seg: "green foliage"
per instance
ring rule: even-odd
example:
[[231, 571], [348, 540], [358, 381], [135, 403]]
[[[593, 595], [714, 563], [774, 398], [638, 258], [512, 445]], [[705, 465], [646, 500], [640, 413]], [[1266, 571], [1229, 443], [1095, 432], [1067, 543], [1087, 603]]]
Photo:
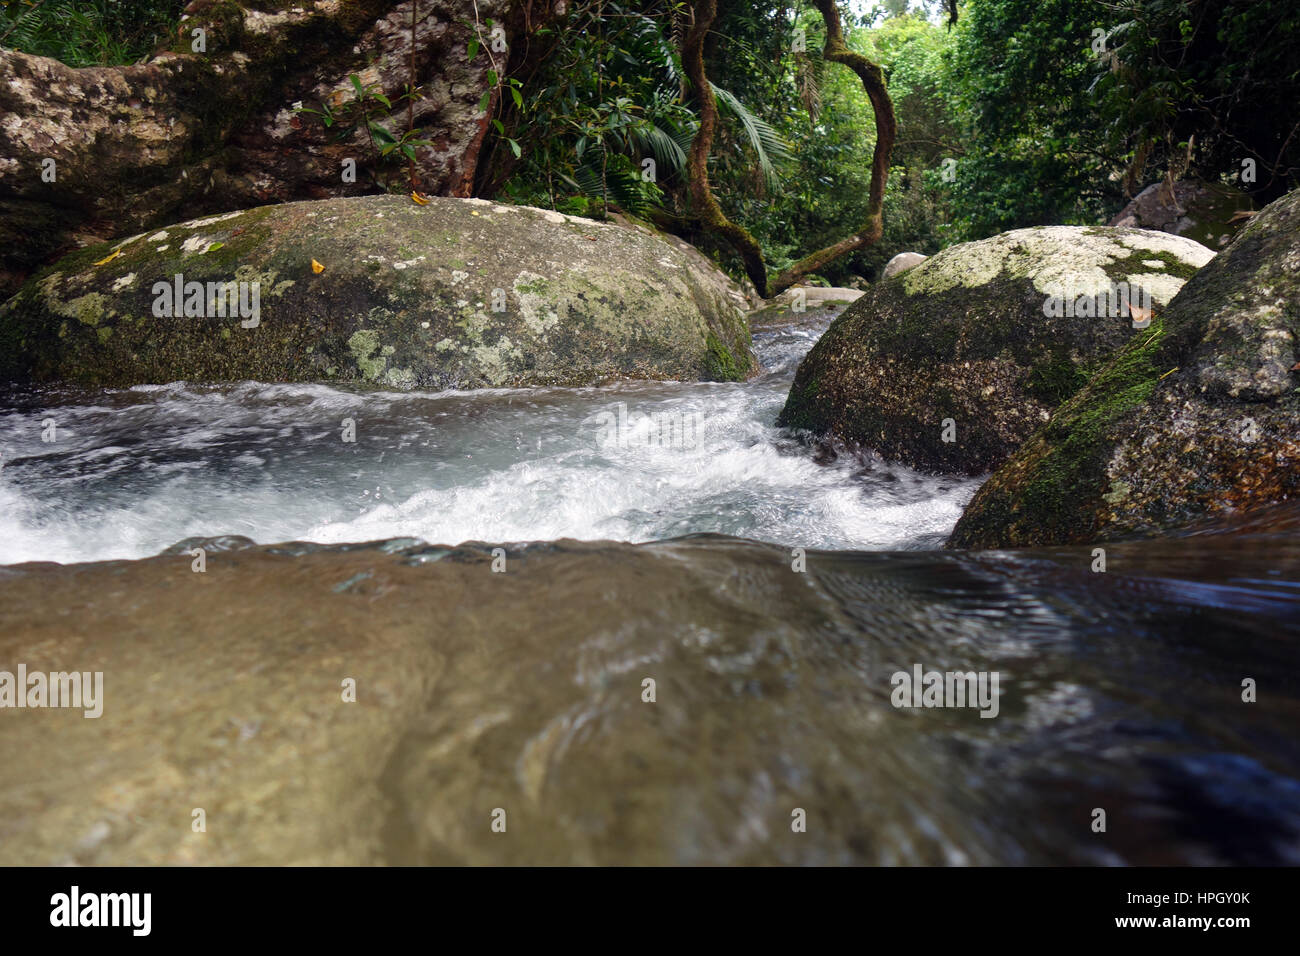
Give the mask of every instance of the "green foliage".
[[31, 54], [55, 58], [71, 66], [121, 65], [135, 62], [146, 56], [170, 36], [188, 0], [6, 0], [0, 7], [0, 46]]
[[[538, 39], [555, 45], [523, 92], [500, 134], [518, 141], [522, 156], [503, 189], [505, 196], [513, 200], [600, 215], [611, 205], [642, 218], [667, 212], [686, 213], [686, 157], [699, 124], [693, 95], [684, 79], [678, 48], [685, 12], [680, 2], [651, 2], [632, 7], [611, 3], [574, 10], [561, 24], [538, 31]], [[719, 83], [712, 88], [725, 123], [721, 138], [767, 188], [775, 188], [792, 151], [782, 135], [764, 117]]]
[[[1266, 203], [1300, 182], [1300, 122], [1293, 107], [1300, 97], [1300, 10], [1288, 0], [968, 0], [958, 27], [956, 45], [947, 61], [955, 114], [966, 119], [965, 146], [951, 191], [955, 211], [954, 236], [973, 239], [1027, 224], [1104, 222], [1136, 190], [1165, 175], [1234, 180]], [[1256, 182], [1242, 182], [1243, 159], [1255, 163]]]
[[519, 87], [497, 132], [498, 139], [517, 144], [511, 151], [516, 162], [503, 188], [506, 199], [602, 216], [611, 203], [636, 216], [647, 216], [664, 202], [663, 182], [684, 176], [686, 157], [697, 124], [693, 112], [681, 102], [680, 61], [670, 36], [674, 8], [668, 5], [645, 4], [642, 12], [610, 2], [601, 9], [577, 9], [564, 22], [539, 29], [534, 42], [553, 44], [538, 73]]
[[1104, 29], [1105, 11], [1098, 0], [970, 0], [964, 8], [948, 63], [955, 115], [965, 118], [965, 150], [958, 158], [955, 181], [949, 184], [955, 213], [954, 234], [970, 240], [1026, 225], [1097, 222], [1119, 199], [1119, 186], [1109, 177], [1119, 164], [1117, 153], [1105, 149], [1099, 132], [1098, 101], [1090, 90], [1099, 66], [1092, 49], [1093, 29]]
[[[875, 140], [874, 115], [859, 79], [849, 70], [825, 62], [820, 55], [825, 31], [815, 10], [782, 22], [779, 9], [757, 6], [731, 12], [718, 27], [726, 37], [709, 69], [746, 102], [761, 104], [760, 115], [792, 145], [779, 189], [769, 189], [727, 150], [724, 138], [715, 158], [715, 189], [723, 206], [758, 237], [774, 270], [784, 269], [803, 256], [845, 236], [865, 219], [869, 199], [870, 163]], [[885, 201], [885, 231], [880, 243], [825, 266], [822, 279], [839, 285], [857, 276], [876, 277], [887, 260], [900, 251], [936, 252], [947, 230], [947, 192], [931, 182], [924, 172], [958, 149], [957, 125], [951, 119], [943, 54], [951, 42], [949, 30], [920, 15], [898, 14], [873, 26], [845, 24], [847, 45], [883, 65], [900, 124]]]
[[[358, 75], [352, 73], [349, 77], [354, 97], [336, 108], [324, 101], [319, 108], [301, 107], [296, 111], [318, 117], [326, 128], [332, 130], [336, 141], [348, 140], [359, 129], [365, 129], [377, 170], [394, 161], [414, 161], [419, 148], [433, 145], [430, 141], [421, 138], [418, 130], [409, 129], [399, 135], [393, 133], [381, 120], [389, 118], [394, 111], [394, 104], [378, 83], [363, 84]], [[398, 105], [408, 100], [418, 100], [423, 94], [419, 88], [409, 86], [400, 97]], [[392, 176], [385, 176], [380, 185], [387, 190], [392, 188]], [[415, 189], [415, 183], [407, 183], [411, 188]]]
[[1245, 159], [1254, 161], [1256, 181], [1241, 184], [1262, 201], [1272, 201], [1300, 182], [1300, 119], [1295, 109], [1300, 93], [1300, 7], [1291, 0], [1117, 0], [1108, 40], [1114, 65], [1098, 75], [1093, 91], [1102, 103], [1103, 128], [1112, 147], [1121, 153], [1135, 180], [1172, 168], [1177, 174], [1189, 169], [1204, 178], [1240, 177]]
[[[944, 245], [1027, 225], [1104, 222], [1133, 192], [1167, 173], [1236, 182], [1263, 203], [1300, 184], [1300, 8], [1294, 0], [964, 0], [956, 27], [947, 25], [947, 0], [878, 0], [870, 5], [841, 3], [847, 44], [883, 66], [898, 120], [881, 242], [826, 266], [818, 279], [839, 284], [858, 276], [873, 277], [900, 250], [933, 253]], [[469, 59], [489, 58], [488, 87], [480, 107], [491, 119], [479, 177], [488, 195], [600, 218], [613, 207], [685, 233], [738, 272], [729, 250], [694, 232], [686, 178], [687, 155], [698, 126], [696, 95], [683, 76], [679, 50], [690, 12], [685, 0], [577, 0], [562, 18], [528, 35], [532, 58], [494, 50], [491, 22], [467, 21]], [[725, 3], [705, 45], [707, 66], [721, 118], [709, 163], [709, 177], [722, 209], [761, 243], [770, 269], [779, 270], [852, 231], [866, 218], [874, 115], [857, 76], [820, 58], [825, 29], [814, 7], [777, 0]], [[77, 65], [133, 63], [174, 35], [185, 0], [9, 0], [0, 4], [0, 44]], [[352, 99], [305, 109], [341, 138], [365, 131], [381, 181], [428, 142], [397, 115], [418, 88], [394, 97], [353, 77]], [[1242, 182], [1243, 159], [1255, 167], [1256, 181]]]
[[768, 188], [778, 188], [779, 182], [776, 163], [783, 163], [792, 158], [788, 143], [772, 126], [754, 114], [734, 95], [710, 82], [721, 113], [728, 113], [739, 121], [745, 133], [750, 147], [755, 155], [757, 167]]

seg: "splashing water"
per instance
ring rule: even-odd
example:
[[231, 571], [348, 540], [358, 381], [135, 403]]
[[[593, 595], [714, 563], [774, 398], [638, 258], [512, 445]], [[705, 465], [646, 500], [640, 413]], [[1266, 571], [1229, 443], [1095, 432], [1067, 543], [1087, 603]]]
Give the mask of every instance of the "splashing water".
[[[408, 536], [432, 542], [608, 539], [638, 542], [711, 531], [805, 548], [912, 549], [939, 546], [979, 482], [922, 475], [901, 466], [846, 455], [818, 464], [808, 447], [773, 425], [799, 361], [834, 316], [810, 311], [801, 325], [759, 332], [754, 341], [766, 373], [747, 383], [625, 383], [603, 388], [482, 390], [467, 392], [373, 392], [319, 385], [275, 385], [251, 382], [209, 387], [186, 383], [98, 391], [22, 390], [8, 395], [0, 422], [0, 564], [37, 560], [72, 562], [149, 556], [186, 537], [239, 534], [261, 543], [296, 540], [330, 543]], [[343, 440], [350, 419], [356, 441]]]

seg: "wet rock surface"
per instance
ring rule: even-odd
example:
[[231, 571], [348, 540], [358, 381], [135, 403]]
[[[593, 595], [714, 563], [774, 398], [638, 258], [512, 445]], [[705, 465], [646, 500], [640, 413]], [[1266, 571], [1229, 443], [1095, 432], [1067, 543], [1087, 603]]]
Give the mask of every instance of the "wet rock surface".
[[1162, 318], [1118, 352], [1094, 379], [1054, 415], [1050, 422], [980, 489], [965, 511], [948, 544], [953, 547], [999, 547], [1101, 540], [1156, 533], [1208, 518], [1296, 498], [1300, 488], [1300, 192], [1292, 192], [1258, 214], [1230, 246], [1183, 288]]
[[[571, 542], [504, 546], [504, 573], [490, 545], [435, 546], [404, 540], [369, 545], [244, 547], [219, 541], [198, 574], [188, 553], [89, 565], [33, 564], [0, 568], [0, 670], [103, 672], [102, 717], [71, 709], [0, 709], [0, 864], [1030, 864], [1295, 863], [1300, 829], [1295, 658], [1278, 636], [1296, 636], [1300, 548], [1292, 513], [1263, 531], [1114, 546], [1106, 574], [1092, 573], [1087, 549], [979, 555], [809, 552], [806, 573], [794, 573], [788, 549], [710, 535], [638, 546]], [[924, 669], [1000, 673], [996, 718], [969, 707], [895, 708], [891, 675]], [[1267, 703], [1242, 703], [1241, 675], [1269, 676]], [[1109, 814], [1106, 834], [1091, 831], [1097, 806]], [[796, 809], [806, 812], [806, 832], [792, 829]], [[355, 680], [355, 702], [344, 702], [345, 680]], [[492, 830], [495, 811], [504, 811], [505, 833]]]
[[[1141, 230], [1073, 227], [1036, 227], [949, 248], [890, 280], [875, 285], [836, 321], [801, 364], [779, 423], [857, 443], [915, 468], [942, 473], [980, 474], [998, 466], [1046, 421], [1051, 411], [1080, 388], [1111, 352], [1137, 333], [1134, 313], [1119, 301], [1121, 294], [1140, 304], [1139, 288], [1149, 294], [1149, 308], [1141, 313], [1145, 322], [1168, 303], [1185, 281], [1214, 256], [1210, 250], [1190, 240]], [[1061, 300], [1055, 315], [1044, 314], [1049, 296]]]

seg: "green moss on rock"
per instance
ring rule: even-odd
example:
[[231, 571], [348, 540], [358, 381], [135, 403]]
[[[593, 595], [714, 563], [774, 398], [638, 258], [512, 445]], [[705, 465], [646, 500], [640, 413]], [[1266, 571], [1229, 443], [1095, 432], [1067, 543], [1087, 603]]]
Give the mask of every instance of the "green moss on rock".
[[[951, 247], [892, 280], [874, 286], [836, 321], [801, 364], [778, 424], [838, 436], [920, 469], [944, 473], [981, 474], [999, 466], [1045, 422], [1052, 411], [1082, 388], [1092, 370], [1136, 333], [1132, 316], [1048, 315], [1043, 306], [1050, 295], [1099, 296], [1139, 276], [1156, 287], [1150, 290], [1155, 308], [1164, 306], [1190, 273], [1214, 254], [1185, 239], [1130, 229], [1045, 227], [1013, 231], [984, 241]], [[956, 425], [956, 441], [944, 441], [946, 418]]]
[[982, 548], [1092, 542], [1165, 531], [1224, 514], [1300, 497], [1300, 378], [1300, 278], [1300, 190], [1267, 207], [1214, 261], [1191, 278], [1163, 315], [1113, 356], [1087, 385], [1056, 412], [1045, 427], [990, 478], [970, 502], [949, 540], [949, 547]]
[[706, 338], [707, 355], [706, 360], [706, 378], [715, 381], [741, 381], [746, 377], [731, 351], [718, 337], [715, 333], [709, 332]]
[[[592, 384], [617, 378], [672, 379], [743, 378], [756, 372], [748, 328], [725, 277], [643, 230], [573, 220], [551, 212], [474, 200], [438, 199], [422, 207], [404, 197], [379, 196], [294, 203], [202, 218], [75, 252], [36, 277], [0, 309], [0, 376], [7, 380], [125, 385], [186, 379], [341, 380], [393, 387], [476, 387]], [[244, 282], [259, 289], [260, 318], [246, 327], [238, 316], [188, 317], [155, 314], [153, 286], [179, 275], [187, 282]], [[455, 240], [455, 257], [449, 256], [444, 237]]]

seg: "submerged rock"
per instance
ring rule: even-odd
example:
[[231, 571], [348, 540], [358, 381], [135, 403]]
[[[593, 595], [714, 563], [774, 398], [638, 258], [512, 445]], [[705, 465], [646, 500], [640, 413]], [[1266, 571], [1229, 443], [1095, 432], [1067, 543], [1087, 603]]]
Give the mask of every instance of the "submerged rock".
[[1040, 227], [1012, 231], [986, 240], [954, 246], [872, 289], [843, 313], [802, 362], [778, 423], [861, 444], [915, 468], [942, 473], [980, 474], [998, 466], [1047, 419], [1051, 411], [1086, 383], [1090, 373], [1170, 300], [1186, 280], [1215, 255], [1196, 242], [1160, 233], [1099, 227]]
[[970, 548], [1095, 541], [1168, 530], [1218, 515], [1300, 497], [1300, 189], [1266, 207], [1218, 257], [1187, 284], [1159, 321], [1131, 342], [976, 494], [955, 529], [948, 546]]
[[[212, 551], [201, 574], [187, 554], [87, 565], [38, 564], [0, 568], [0, 671], [103, 673], [91, 719], [75, 707], [0, 709], [0, 865], [735, 864], [1294, 864], [1300, 860], [1299, 759], [1293, 741], [1297, 657], [1279, 652], [1279, 637], [1300, 631], [1294, 582], [1300, 572], [1300, 536], [1141, 542], [1108, 549], [1113, 574], [1089, 574], [1087, 549], [1036, 555], [807, 553], [805, 571], [792, 571], [790, 549], [713, 536], [643, 545], [568, 542], [508, 547], [501, 567], [490, 546], [307, 546]], [[938, 708], [894, 693], [919, 667], [927, 673], [986, 675], [980, 699]], [[1224, 691], [1262, 659], [1273, 661], [1270, 705], [1246, 706]], [[1102, 841], [1087, 824], [1094, 806], [1107, 807], [1112, 828]]]
[[400, 388], [589, 385], [612, 379], [739, 380], [756, 371], [739, 297], [723, 275], [647, 232], [530, 208], [440, 197], [420, 206], [407, 197], [375, 196], [269, 206], [200, 219], [75, 252], [37, 276], [0, 309], [0, 379], [120, 386], [181, 380], [341, 381]]

